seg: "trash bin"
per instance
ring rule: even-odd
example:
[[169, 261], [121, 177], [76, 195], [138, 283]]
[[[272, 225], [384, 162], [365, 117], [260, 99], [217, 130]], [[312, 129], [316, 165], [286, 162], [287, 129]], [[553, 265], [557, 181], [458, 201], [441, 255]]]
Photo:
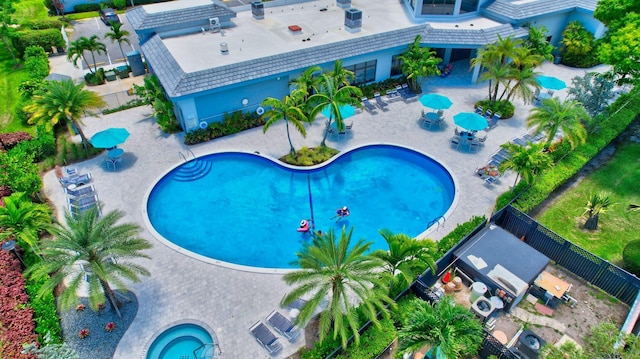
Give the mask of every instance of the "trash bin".
[[553, 63], [556, 64], [557, 64], [561, 63], [562, 57], [561, 55], [554, 55], [554, 59]]
[[115, 71], [112, 70], [110, 71], [105, 72], [105, 77], [107, 81], [115, 81], [117, 79]]

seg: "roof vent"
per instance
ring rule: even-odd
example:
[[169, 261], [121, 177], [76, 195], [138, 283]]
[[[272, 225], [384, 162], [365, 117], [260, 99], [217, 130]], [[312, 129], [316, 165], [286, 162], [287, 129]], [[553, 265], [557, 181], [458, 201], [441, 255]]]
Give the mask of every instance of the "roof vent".
[[259, 20], [264, 19], [264, 5], [261, 1], [256, 1], [251, 3], [252, 14], [254, 18], [255, 19]]
[[341, 8], [347, 9], [351, 7], [351, 0], [336, 0], [337, 6]]
[[229, 53], [228, 46], [229, 45], [225, 42], [221, 42], [223, 43], [220, 43], [220, 50], [221, 54], [225, 55]]
[[350, 8], [345, 10], [345, 20], [344, 24], [345, 26], [345, 30], [353, 33], [361, 31], [362, 21], [362, 11], [358, 9], [354, 8]]

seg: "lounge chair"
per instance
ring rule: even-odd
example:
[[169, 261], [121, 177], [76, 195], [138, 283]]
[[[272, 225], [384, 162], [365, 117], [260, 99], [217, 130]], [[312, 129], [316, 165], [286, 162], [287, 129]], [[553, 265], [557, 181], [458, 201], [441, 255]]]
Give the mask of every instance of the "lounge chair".
[[88, 186], [76, 187], [77, 188], [73, 189], [69, 187], [65, 188], [65, 192], [70, 196], [78, 198], [81, 197], [94, 194], [95, 192], [95, 188], [92, 184]]
[[377, 113], [376, 108], [368, 99], [367, 97], [363, 97], [362, 96], [361, 101], [366, 111], [372, 114], [373, 114]]
[[269, 330], [265, 324], [259, 321], [250, 328], [251, 333], [254, 337], [270, 354], [274, 354], [282, 350], [282, 346], [279, 342], [277, 337]]
[[[308, 301], [304, 299], [300, 298], [297, 298], [291, 303], [287, 306], [286, 307], [281, 305], [283, 308], [292, 309], [296, 309], [300, 310]], [[286, 295], [282, 297], [284, 298], [283, 299], [287, 296]], [[281, 302], [282, 304], [282, 299]]]
[[488, 122], [488, 128], [491, 129], [495, 127], [499, 122], [499, 121], [501, 118], [501, 114], [496, 112], [495, 114], [494, 112], [491, 118]]
[[492, 118], [493, 112], [490, 110], [486, 110], [484, 116], [485, 118], [490, 119]]
[[300, 332], [294, 324], [288, 319], [279, 312], [274, 310], [267, 316], [267, 320], [273, 327], [278, 333], [285, 337], [292, 342], [299, 338]]
[[378, 107], [384, 111], [385, 111], [389, 110], [387, 109], [388, 103], [384, 101], [381, 97], [379, 92], [375, 92], [374, 95], [374, 97], [376, 101]]
[[478, 106], [477, 108], [476, 106], [475, 113], [476, 113], [480, 115], [484, 115], [483, 114], [484, 111], [482, 106]]
[[93, 194], [92, 196], [88, 196], [77, 198], [67, 198], [69, 205], [79, 208], [85, 207], [96, 203], [98, 202], [98, 198], [97, 195]]
[[417, 95], [412, 93], [407, 84], [404, 84], [401, 86], [402, 92], [400, 93], [405, 103], [411, 102], [417, 99]]
[[397, 89], [395, 89], [387, 91], [386, 95], [388, 100], [390, 101], [394, 101], [400, 98], [400, 94], [398, 93]]
[[92, 209], [96, 209], [98, 216], [101, 215], [101, 207], [98, 201], [81, 207], [77, 207], [70, 204], [68, 205], [69, 211], [73, 217], [76, 217]]
[[63, 176], [61, 167], [56, 167], [54, 171], [61, 185], [64, 187], [71, 185], [81, 186], [90, 183], [92, 178], [90, 173], [82, 174], [75, 174], [68, 176]]

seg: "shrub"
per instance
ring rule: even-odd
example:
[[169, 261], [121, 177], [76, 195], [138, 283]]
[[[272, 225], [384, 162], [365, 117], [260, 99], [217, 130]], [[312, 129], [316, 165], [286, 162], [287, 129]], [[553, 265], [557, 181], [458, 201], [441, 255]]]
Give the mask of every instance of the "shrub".
[[49, 72], [49, 66], [48, 57], [46, 53], [42, 47], [38, 46], [29, 46], [25, 49], [24, 60], [24, 66], [29, 74], [29, 78], [35, 80], [41, 80], [48, 76]]
[[26, 153], [23, 151], [11, 151], [7, 152], [0, 152], [0, 168], [4, 168], [0, 173], [0, 186], [7, 186], [16, 192], [24, 192], [30, 196], [35, 195], [42, 187], [42, 181], [39, 175], [39, 169], [33, 160], [33, 154]]
[[43, 132], [39, 134], [37, 138], [27, 141], [20, 142], [12, 151], [23, 151], [24, 153], [28, 153], [33, 154], [35, 162], [41, 162], [46, 158], [55, 155], [55, 139], [52, 133]]
[[100, 4], [93, 3], [91, 4], [79, 4], [74, 6], [74, 12], [79, 12], [77, 13], [84, 12], [98, 11], [101, 7]]
[[45, 51], [49, 50], [53, 47], [57, 47], [61, 48], [66, 46], [63, 38], [59, 29], [45, 29], [43, 30], [30, 30], [18, 31], [13, 39], [14, 46], [16, 49], [20, 57], [24, 56], [27, 47], [32, 46], [39, 46], [46, 50]]
[[33, 358], [33, 356], [21, 354], [23, 343], [31, 343], [37, 340], [34, 333], [33, 310], [27, 305], [28, 297], [24, 289], [24, 280], [21, 274], [19, 261], [13, 254], [7, 251], [0, 251], [0, 283], [2, 283], [2, 289], [0, 292], [0, 321], [4, 330], [0, 331], [0, 357], [5, 358]]
[[237, 133], [244, 130], [264, 125], [264, 120], [253, 111], [249, 112], [236, 111], [231, 114], [226, 113], [222, 122], [214, 122], [209, 124], [207, 128], [203, 129], [198, 129], [188, 132], [185, 136], [185, 144], [190, 145], [201, 143], [220, 137]]
[[20, 23], [25, 28], [33, 30], [54, 29], [61, 29], [63, 24], [60, 20], [56, 19], [41, 19], [37, 20], [30, 20]]
[[453, 230], [439, 241], [437, 243], [438, 252], [439, 256], [443, 255], [452, 248], [466, 236], [470, 233], [483, 222], [486, 221], [486, 217], [482, 216], [474, 216], [468, 221], [457, 225], [455, 229]]
[[107, 114], [123, 111], [132, 108], [142, 106], [147, 104], [144, 100], [140, 99], [133, 99], [135, 100], [131, 100], [124, 104], [118, 107], [111, 109], [106, 109], [101, 112], [106, 115]]
[[640, 240], [633, 240], [626, 245], [623, 250], [623, 259], [626, 269], [631, 273], [636, 275], [640, 275]]
[[378, 328], [373, 325], [361, 334], [359, 346], [351, 345], [335, 358], [342, 359], [366, 359], [375, 358], [379, 354], [394, 340], [397, 335], [396, 329], [394, 323], [391, 319], [383, 319], [379, 321], [382, 327]]
[[279, 159], [284, 162], [292, 165], [301, 166], [311, 166], [322, 163], [326, 161], [337, 154], [339, 151], [329, 147], [325, 147], [319, 146], [320, 147], [311, 148], [303, 147], [297, 151], [295, 155], [287, 154]]
[[5, 150], [9, 150], [15, 147], [18, 143], [31, 140], [32, 138], [30, 134], [26, 132], [15, 132], [9, 133], [0, 134], [0, 142]]
[[113, 0], [114, 7], [118, 9], [124, 9], [126, 5], [126, 0]]
[[515, 107], [511, 102], [504, 100], [494, 102], [489, 100], [481, 100], [476, 103], [475, 107], [481, 106], [485, 111], [489, 110], [493, 113], [499, 113], [502, 119], [507, 119], [513, 117], [515, 111]]

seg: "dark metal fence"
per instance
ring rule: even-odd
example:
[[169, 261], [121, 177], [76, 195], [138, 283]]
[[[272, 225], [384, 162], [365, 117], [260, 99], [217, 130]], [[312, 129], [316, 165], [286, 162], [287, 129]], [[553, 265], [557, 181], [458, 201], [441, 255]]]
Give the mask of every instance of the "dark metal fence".
[[507, 206], [493, 216], [491, 220], [520, 239], [524, 237], [525, 242], [577, 276], [592, 284], [629, 305], [633, 304], [640, 290], [640, 279], [611, 263], [589, 252], [565, 239], [537, 222], [526, 214], [511, 206]]

